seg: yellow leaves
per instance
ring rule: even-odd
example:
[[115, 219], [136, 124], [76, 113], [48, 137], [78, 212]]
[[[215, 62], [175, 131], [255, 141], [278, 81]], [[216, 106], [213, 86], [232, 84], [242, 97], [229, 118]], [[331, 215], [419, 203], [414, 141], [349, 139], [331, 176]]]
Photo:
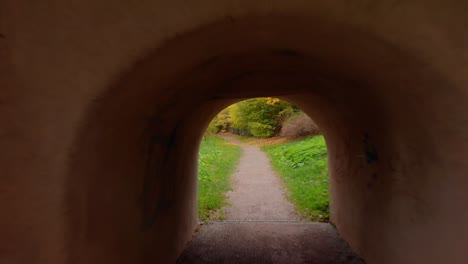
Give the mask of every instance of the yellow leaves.
[[280, 101], [280, 99], [278, 98], [270, 97], [266, 97], [265, 100], [267, 104], [272, 105], [278, 104]]

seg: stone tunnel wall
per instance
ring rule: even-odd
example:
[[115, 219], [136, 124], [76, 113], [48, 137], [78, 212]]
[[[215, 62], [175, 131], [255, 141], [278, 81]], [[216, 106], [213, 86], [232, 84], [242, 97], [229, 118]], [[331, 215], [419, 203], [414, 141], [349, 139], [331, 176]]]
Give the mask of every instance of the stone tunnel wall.
[[0, 263], [172, 263], [189, 239], [196, 223], [196, 159], [198, 142], [209, 120], [226, 105], [245, 98], [260, 96], [281, 96], [297, 104], [316, 120], [324, 133], [329, 148], [332, 220], [343, 238], [370, 263], [465, 263], [467, 258], [468, 232], [468, 186], [466, 157], [468, 153], [467, 93], [468, 41], [465, 33], [468, 22], [465, 13], [468, 7], [464, 1], [358, 1], [140, 1], [49, 1], [35, 2], [7, 0], [0, 3], [0, 157], [0, 204], [4, 214], [0, 221]]

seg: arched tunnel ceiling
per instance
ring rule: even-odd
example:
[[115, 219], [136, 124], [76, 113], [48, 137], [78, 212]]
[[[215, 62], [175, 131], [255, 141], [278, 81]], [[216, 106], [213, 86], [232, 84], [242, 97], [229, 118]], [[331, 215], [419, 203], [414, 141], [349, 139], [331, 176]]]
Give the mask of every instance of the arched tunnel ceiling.
[[[87, 163], [92, 175], [105, 168], [105, 163], [113, 159], [119, 165], [112, 168], [113, 175], [125, 179], [126, 174], [147, 175], [130, 184], [137, 189], [142, 189], [149, 208], [144, 217], [149, 229], [162, 224], [177, 204], [186, 204], [188, 194], [175, 195], [180, 192], [175, 186], [184, 183], [186, 188], [194, 188], [189, 183], [196, 179], [193, 165], [196, 155], [196, 145], [210, 119], [225, 106], [241, 99], [259, 96], [281, 96], [298, 105], [314, 118], [323, 130], [328, 142], [332, 183], [332, 219], [354, 248], [361, 252], [374, 237], [359, 227], [360, 223], [374, 221], [369, 226], [377, 236], [381, 227], [377, 222], [382, 217], [390, 217], [395, 206], [404, 204], [404, 212], [415, 218], [428, 214], [430, 208], [422, 204], [424, 193], [409, 191], [418, 185], [417, 177], [410, 176], [428, 173], [427, 164], [435, 160], [438, 146], [434, 144], [432, 131], [424, 130], [422, 119], [428, 112], [439, 107], [434, 95], [444, 98], [438, 87], [451, 85], [416, 54], [362, 29], [324, 21], [298, 20], [280, 17], [256, 18], [241, 20], [226, 20], [177, 37], [136, 64], [93, 102], [75, 144], [77, 157], [70, 168], [72, 174], [80, 173]], [[370, 144], [378, 150], [379, 162], [367, 164], [365, 154], [366, 144]], [[149, 174], [144, 163], [148, 160], [164, 160], [163, 168]], [[381, 184], [370, 185], [366, 182], [373, 179], [380, 174]], [[96, 156], [87, 156], [91, 148], [102, 151]], [[414, 99], [427, 102], [414, 105]], [[375, 186], [366, 191], [361, 190], [366, 186]], [[145, 154], [145, 148], [156, 150]], [[312, 26], [305, 28], [297, 27], [304, 24]], [[391, 198], [396, 192], [399, 198]], [[140, 216], [133, 221], [141, 222]]]
[[[323, 129], [328, 142], [332, 183], [332, 219], [343, 237], [371, 263], [462, 262], [467, 259], [465, 247], [468, 236], [466, 207], [467, 133], [466, 101], [468, 97], [466, 71], [468, 58], [464, 1], [355, 2], [339, 1], [187, 1], [180, 2], [144, 1], [137, 4], [127, 1], [34, 2], [8, 0], [0, 3], [0, 42], [0, 85], [2, 92], [0, 119], [3, 125], [0, 140], [5, 151], [0, 155], [4, 201], [1, 206], [12, 215], [1, 220], [2, 236], [10, 240], [0, 248], [8, 262], [62, 263], [66, 260], [91, 263], [171, 262], [191, 236], [196, 219], [196, 144], [210, 118], [229, 103], [245, 98], [264, 95], [284, 97], [310, 113]], [[157, 223], [145, 228], [145, 199], [156, 208]], [[368, 163], [365, 158], [366, 143], [378, 150], [379, 162]], [[165, 160], [163, 166], [154, 173], [148, 164], [156, 160]], [[148, 177], [154, 189], [145, 190]], [[147, 151], [155, 144], [155, 153]]]

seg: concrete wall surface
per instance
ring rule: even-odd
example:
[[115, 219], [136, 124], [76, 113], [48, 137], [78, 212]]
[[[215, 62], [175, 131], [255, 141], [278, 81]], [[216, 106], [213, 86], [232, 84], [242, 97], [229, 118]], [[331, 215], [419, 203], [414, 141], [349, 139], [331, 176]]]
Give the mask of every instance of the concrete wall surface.
[[162, 1], [94, 0], [45, 0], [41, 1], [3, 0], [0, 4], [0, 186], [0, 263], [172, 263], [190, 238], [196, 223], [196, 167], [198, 144], [206, 126], [214, 115], [230, 103], [255, 96], [280, 96], [296, 104], [315, 120], [325, 135], [329, 151], [332, 220], [340, 234], [369, 263], [468, 263], [468, 83], [468, 15], [468, 2], [459, 0], [363, 1], [241, 0]]

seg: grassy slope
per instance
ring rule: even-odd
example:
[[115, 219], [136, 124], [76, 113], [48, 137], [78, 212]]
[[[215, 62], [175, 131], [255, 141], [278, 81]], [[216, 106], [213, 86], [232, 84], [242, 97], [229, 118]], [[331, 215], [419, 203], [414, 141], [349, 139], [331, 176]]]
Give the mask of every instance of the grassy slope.
[[325, 141], [323, 136], [315, 136], [304, 139], [283, 144], [271, 146], [264, 146], [263, 148], [269, 155], [275, 168], [282, 177], [289, 191], [291, 201], [295, 203], [297, 208], [306, 218], [316, 221], [328, 221], [329, 215], [328, 171], [327, 160], [327, 151]]
[[240, 155], [240, 147], [230, 144], [224, 139], [214, 136], [205, 136], [202, 141], [200, 147], [198, 165], [199, 172], [198, 203], [198, 211], [200, 219], [206, 221], [215, 216], [222, 219], [224, 215], [216, 215], [216, 211], [226, 204], [226, 199], [225, 194], [230, 188], [230, 177], [238, 162]]

